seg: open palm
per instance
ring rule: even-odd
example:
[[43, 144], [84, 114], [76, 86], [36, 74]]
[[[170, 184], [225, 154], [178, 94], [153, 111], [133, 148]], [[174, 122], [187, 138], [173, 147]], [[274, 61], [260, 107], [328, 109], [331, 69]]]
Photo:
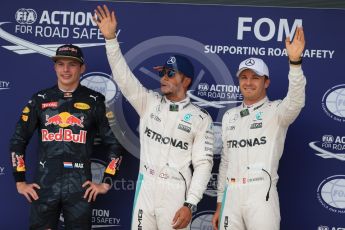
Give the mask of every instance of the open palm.
[[93, 19], [94, 21], [97, 25], [105, 38], [106, 39], [111, 39], [115, 38], [115, 33], [117, 26], [117, 22], [114, 11], [110, 12], [107, 6], [103, 4], [103, 8], [100, 6], [97, 7], [97, 9], [95, 9], [95, 13], [97, 17], [94, 16]]
[[290, 60], [292, 61], [296, 61], [300, 60], [301, 56], [305, 46], [305, 42], [304, 33], [302, 27], [297, 27], [296, 32], [294, 38], [292, 42], [290, 42], [290, 37], [287, 37], [285, 41], [287, 52]]

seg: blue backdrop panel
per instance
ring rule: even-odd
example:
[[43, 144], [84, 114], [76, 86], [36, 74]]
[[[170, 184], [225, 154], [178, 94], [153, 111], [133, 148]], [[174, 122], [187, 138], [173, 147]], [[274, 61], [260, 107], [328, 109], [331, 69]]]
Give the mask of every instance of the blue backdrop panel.
[[[297, 25], [303, 25], [307, 42], [303, 60], [303, 69], [307, 78], [307, 93], [306, 106], [289, 130], [279, 171], [280, 179], [278, 184], [282, 216], [281, 229], [336, 230], [345, 229], [345, 173], [344, 169], [345, 155], [345, 137], [344, 133], [345, 111], [345, 85], [344, 81], [345, 49], [344, 43], [345, 37], [345, 10], [318, 9], [169, 4], [112, 2], [107, 5], [116, 10], [118, 21], [118, 39], [128, 64], [141, 82], [149, 88], [159, 91], [159, 78], [152, 68], [163, 63], [169, 53], [180, 53], [189, 57], [195, 66], [197, 77], [188, 93], [194, 102], [209, 111], [213, 118], [216, 137], [215, 164], [211, 180], [192, 222], [192, 229], [211, 229], [210, 221], [216, 205], [216, 185], [221, 146], [220, 137], [221, 119], [226, 110], [239, 104], [242, 99], [235, 74], [239, 63], [244, 59], [252, 56], [263, 58], [269, 66], [271, 81], [268, 93], [271, 100], [283, 98], [287, 91], [288, 62], [284, 42], [286, 36], [292, 36]], [[35, 91], [55, 85], [56, 78], [50, 57], [60, 44], [72, 43], [83, 47], [87, 66], [86, 72], [81, 83], [106, 95], [108, 114], [112, 127], [126, 151], [121, 170], [109, 193], [98, 198], [93, 210], [93, 227], [104, 229], [130, 229], [131, 211], [139, 162], [138, 117], [111, 79], [111, 72], [105, 55], [104, 40], [91, 18], [95, 7], [104, 2], [88, 1], [60, 1], [56, 2], [15, 0], [8, 3], [2, 3], [0, 21], [0, 53], [1, 67], [0, 84], [1, 120], [0, 157], [0, 229], [28, 229], [29, 204], [16, 190], [12, 174], [8, 143], [23, 107]], [[92, 162], [94, 180], [99, 181], [104, 169], [104, 149], [97, 141]], [[28, 180], [32, 181], [36, 165], [37, 139], [34, 135], [27, 150], [27, 160]]]

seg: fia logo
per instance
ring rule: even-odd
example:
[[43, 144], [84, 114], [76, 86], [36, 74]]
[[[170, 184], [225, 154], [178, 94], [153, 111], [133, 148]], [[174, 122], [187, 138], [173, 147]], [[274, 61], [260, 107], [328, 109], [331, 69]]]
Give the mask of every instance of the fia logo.
[[37, 14], [35, 10], [31, 9], [30, 9], [20, 8], [22, 9], [18, 9], [15, 15], [15, 17], [16, 21], [20, 24], [33, 24], [37, 19]]
[[208, 91], [210, 87], [209, 86], [207, 83], [200, 83], [198, 86], [198, 90], [201, 91]]

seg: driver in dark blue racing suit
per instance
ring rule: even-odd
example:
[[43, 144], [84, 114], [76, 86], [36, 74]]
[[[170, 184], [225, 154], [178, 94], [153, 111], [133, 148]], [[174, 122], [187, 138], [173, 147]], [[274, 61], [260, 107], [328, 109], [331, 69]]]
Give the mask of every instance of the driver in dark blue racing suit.
[[[32, 204], [30, 218], [30, 229], [56, 229], [61, 211], [62, 212], [66, 229], [91, 229], [91, 201], [96, 199], [96, 195], [106, 193], [110, 188], [109, 184], [105, 182], [98, 184], [92, 182], [90, 157], [95, 136], [99, 135], [109, 151], [108, 165], [104, 173], [108, 177], [114, 177], [121, 160], [119, 144], [111, 130], [105, 114], [105, 99], [103, 95], [79, 84], [80, 75], [85, 71], [83, 55], [79, 47], [71, 45], [65, 45], [58, 48], [56, 55], [52, 58], [55, 62], [54, 66], [58, 80], [57, 86], [35, 93], [23, 110], [10, 143], [10, 150], [12, 158], [13, 172], [18, 192], [26, 197]], [[38, 130], [38, 140], [39, 138], [37, 173], [34, 184], [25, 183], [25, 150], [30, 139], [36, 129]]]

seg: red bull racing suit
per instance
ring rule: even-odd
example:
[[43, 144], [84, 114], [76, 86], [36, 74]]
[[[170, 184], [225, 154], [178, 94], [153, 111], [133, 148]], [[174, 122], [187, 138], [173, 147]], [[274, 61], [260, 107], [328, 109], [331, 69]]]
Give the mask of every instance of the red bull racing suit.
[[[127, 66], [116, 39], [106, 41], [107, 56], [112, 70], [114, 79], [124, 95], [139, 114], [140, 118], [140, 167], [134, 201], [132, 221], [132, 229], [159, 230], [172, 229], [171, 223], [175, 214], [185, 201], [195, 205], [200, 201], [205, 190], [210, 177], [213, 164], [213, 142], [212, 119], [207, 112], [191, 103], [189, 97], [179, 102], [169, 101], [166, 97], [148, 90], [142, 86]], [[191, 166], [194, 168], [192, 173]]]
[[95, 135], [99, 135], [109, 151], [109, 164], [105, 172], [105, 176], [114, 176], [121, 158], [119, 150], [120, 146], [111, 130], [105, 114], [104, 96], [79, 84], [75, 92], [61, 92], [57, 86], [39, 92], [34, 95], [22, 111], [21, 117], [16, 126], [15, 132], [10, 142], [10, 150], [12, 157], [15, 181], [20, 182], [25, 181], [25, 152], [28, 142], [37, 128], [39, 141], [38, 154], [38, 161], [35, 182], [41, 187], [37, 191], [39, 199], [32, 203], [30, 218], [30, 229], [56, 229], [59, 217], [62, 211], [66, 229], [91, 229], [91, 206], [83, 197], [85, 190], [82, 185], [86, 180], [92, 180], [90, 156], [92, 151]]
[[219, 168], [218, 195], [217, 202], [222, 202], [219, 224], [219, 229], [253, 230], [257, 229], [274, 230], [280, 229], [280, 215], [279, 200], [276, 186], [278, 179], [277, 173], [279, 161], [282, 155], [287, 131], [289, 126], [297, 117], [304, 105], [305, 101], [305, 90], [306, 80], [300, 66], [291, 66], [289, 74], [289, 87], [287, 95], [283, 100], [270, 101], [267, 97], [256, 103], [248, 107], [243, 104], [235, 108], [228, 110], [223, 117], [222, 126], [223, 152]]

